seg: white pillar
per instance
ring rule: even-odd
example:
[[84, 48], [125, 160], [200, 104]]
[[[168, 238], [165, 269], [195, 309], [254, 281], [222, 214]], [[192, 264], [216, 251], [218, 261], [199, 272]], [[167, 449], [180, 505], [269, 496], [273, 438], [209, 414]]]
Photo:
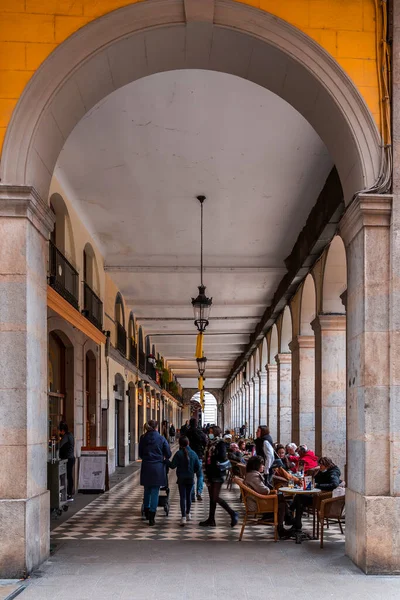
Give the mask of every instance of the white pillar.
[[278, 410], [278, 438], [279, 442], [285, 445], [292, 441], [292, 402], [291, 398], [292, 390], [291, 360], [292, 358], [290, 353], [277, 354], [277, 388]]
[[277, 425], [277, 364], [267, 364], [267, 387], [268, 391], [267, 410], [267, 414], [268, 424], [273, 441], [277, 441], [277, 434], [278, 436]]
[[292, 355], [292, 436], [295, 443], [306, 444], [310, 449], [315, 450], [315, 339], [314, 335], [302, 335], [295, 338], [289, 345]]
[[260, 399], [259, 422], [260, 425], [267, 425], [267, 396], [268, 392], [267, 375], [266, 371], [263, 370], [259, 372]]
[[259, 425], [260, 399], [260, 382], [258, 374], [253, 378], [254, 397], [254, 401], [253, 422], [253, 430], [255, 436], [256, 432]]

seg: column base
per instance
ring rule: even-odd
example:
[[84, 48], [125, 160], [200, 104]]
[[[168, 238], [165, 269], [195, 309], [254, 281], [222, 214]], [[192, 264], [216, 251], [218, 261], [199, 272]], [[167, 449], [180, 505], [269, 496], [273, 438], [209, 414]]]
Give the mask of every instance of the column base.
[[48, 558], [50, 550], [50, 493], [46, 491], [29, 499], [13, 500], [0, 500], [0, 579], [24, 578]]
[[400, 497], [388, 496], [364, 496], [347, 488], [346, 493], [346, 555], [367, 574], [400, 574]]

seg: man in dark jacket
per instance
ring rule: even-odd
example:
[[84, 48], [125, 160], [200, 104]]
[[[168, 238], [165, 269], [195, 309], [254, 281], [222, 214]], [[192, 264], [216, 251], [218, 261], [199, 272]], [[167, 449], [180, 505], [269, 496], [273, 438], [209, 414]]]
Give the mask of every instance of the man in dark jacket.
[[59, 425], [59, 433], [60, 437], [59, 448], [59, 456], [60, 460], [67, 460], [67, 498], [72, 501], [73, 489], [74, 488], [73, 471], [75, 462], [74, 445], [74, 436], [70, 433], [66, 422], [62, 421]]
[[[326, 457], [321, 457], [318, 462], [320, 470], [315, 477], [315, 488], [319, 489], [324, 492], [332, 491], [338, 487], [340, 483], [340, 477], [341, 473], [339, 468], [334, 464], [332, 460]], [[291, 506], [291, 510], [295, 511], [294, 530], [301, 531], [302, 527], [302, 515], [305, 507], [311, 505], [313, 501], [312, 495], [304, 494], [295, 496], [294, 500]]]
[[157, 432], [158, 426], [157, 421], [151, 420], [147, 424], [147, 432], [141, 437], [139, 445], [139, 456], [142, 460], [140, 479], [140, 483], [144, 488], [144, 509], [145, 515], [149, 520], [149, 526], [155, 525], [155, 516], [158, 504], [159, 493], [160, 487], [167, 486], [166, 467], [166, 462], [171, 456], [171, 451], [168, 443], [166, 439]]
[[189, 440], [190, 447], [197, 455], [200, 464], [200, 468], [196, 474], [197, 479], [196, 488], [196, 497], [195, 495], [195, 491], [193, 486], [192, 499], [193, 503], [196, 499], [202, 501], [202, 495], [204, 484], [204, 480], [202, 466], [202, 460], [204, 456], [204, 451], [207, 444], [207, 437], [199, 427], [196, 419], [191, 417], [189, 427], [186, 434]]

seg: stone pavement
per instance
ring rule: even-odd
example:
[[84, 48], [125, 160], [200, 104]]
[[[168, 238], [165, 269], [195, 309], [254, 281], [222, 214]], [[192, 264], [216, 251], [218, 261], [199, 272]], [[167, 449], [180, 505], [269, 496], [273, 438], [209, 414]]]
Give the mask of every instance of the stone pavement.
[[[364, 576], [344, 555], [343, 536], [333, 529], [322, 551], [317, 541], [309, 541], [297, 546], [292, 540], [272, 542], [270, 529], [258, 526], [246, 529], [243, 543], [238, 543], [239, 527], [231, 529], [226, 515], [218, 506], [217, 513], [218, 526], [215, 530], [199, 529], [198, 522], [207, 512], [207, 492], [204, 503], [195, 503], [193, 521], [185, 527], [179, 527], [178, 497], [174, 474], [170, 475], [171, 497], [171, 510], [168, 518], [159, 508], [156, 528], [149, 528], [140, 518], [142, 490], [138, 485], [138, 475], [134, 474], [52, 531], [52, 543], [56, 550], [49, 560], [27, 582], [29, 587], [18, 596], [18, 600], [214, 600], [222, 598], [233, 600], [247, 600], [269, 596], [275, 600], [292, 597], [299, 600], [322, 597], [351, 600], [400, 600], [400, 578]], [[228, 493], [224, 488], [225, 498], [239, 509], [237, 488]]]

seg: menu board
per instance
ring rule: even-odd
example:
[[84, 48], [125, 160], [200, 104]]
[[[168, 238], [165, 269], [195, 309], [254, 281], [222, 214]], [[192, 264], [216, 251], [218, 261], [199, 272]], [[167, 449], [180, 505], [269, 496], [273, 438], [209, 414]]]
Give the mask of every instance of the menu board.
[[108, 486], [108, 470], [107, 449], [103, 447], [96, 448], [82, 447], [79, 465], [79, 478], [78, 491], [95, 492], [105, 491]]

